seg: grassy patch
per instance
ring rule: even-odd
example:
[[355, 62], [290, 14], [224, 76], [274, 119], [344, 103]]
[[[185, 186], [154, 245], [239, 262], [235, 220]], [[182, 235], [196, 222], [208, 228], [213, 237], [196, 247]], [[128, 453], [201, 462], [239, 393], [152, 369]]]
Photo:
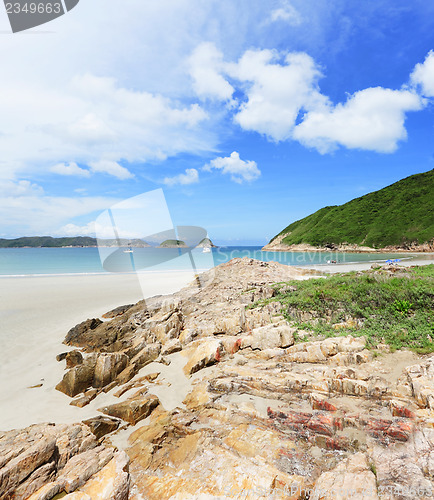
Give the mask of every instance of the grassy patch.
[[[343, 274], [324, 278], [275, 284], [276, 296], [253, 305], [253, 307], [277, 300], [283, 304], [285, 318], [292, 321], [298, 320], [300, 326], [308, 329], [319, 335], [327, 337], [343, 334], [362, 335], [367, 337], [369, 346], [373, 348], [380, 342], [386, 342], [392, 350], [409, 348], [419, 353], [434, 352], [434, 265], [413, 268], [391, 275], [382, 270]], [[351, 319], [357, 321], [356, 325], [337, 329], [333, 326]], [[300, 312], [308, 313], [313, 318], [300, 322]]]

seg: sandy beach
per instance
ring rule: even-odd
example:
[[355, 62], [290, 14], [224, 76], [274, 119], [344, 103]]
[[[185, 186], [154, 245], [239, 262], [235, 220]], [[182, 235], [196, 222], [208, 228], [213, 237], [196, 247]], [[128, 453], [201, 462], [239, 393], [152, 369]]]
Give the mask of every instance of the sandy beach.
[[[56, 362], [56, 355], [71, 349], [61, 344], [69, 329], [88, 318], [100, 317], [106, 312], [120, 305], [132, 303], [153, 295], [173, 293], [191, 281], [191, 272], [141, 273], [140, 284], [136, 274], [114, 274], [0, 278], [0, 430], [18, 428], [41, 422], [75, 422], [96, 414], [93, 404], [81, 409], [68, 405], [71, 399], [55, 389], [56, 384], [63, 378], [64, 362]], [[98, 407], [107, 402], [101, 397], [97, 403]], [[41, 387], [29, 388], [41, 383]]]
[[[372, 268], [373, 262], [360, 262], [358, 263], [343, 263], [319, 265], [309, 265], [304, 267], [332, 274], [341, 272], [362, 271]], [[401, 259], [398, 265], [406, 266], [406, 267], [418, 265], [425, 265], [434, 264], [434, 254], [420, 254], [416, 257], [411, 256], [407, 259]]]

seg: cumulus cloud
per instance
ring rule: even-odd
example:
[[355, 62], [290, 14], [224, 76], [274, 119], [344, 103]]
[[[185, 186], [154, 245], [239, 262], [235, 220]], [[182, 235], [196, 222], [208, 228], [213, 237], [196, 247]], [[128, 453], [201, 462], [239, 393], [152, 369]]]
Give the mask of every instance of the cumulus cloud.
[[255, 161], [245, 161], [241, 159], [238, 152], [232, 152], [229, 157], [219, 157], [213, 160], [203, 168], [206, 171], [211, 171], [214, 169], [219, 170], [224, 174], [229, 174], [234, 182], [241, 183], [244, 181], [254, 181], [260, 177], [261, 173]]
[[427, 97], [434, 97], [434, 51], [431, 50], [426, 57], [424, 63], [418, 63], [415, 68], [411, 75], [410, 79], [412, 84], [416, 86], [420, 86], [422, 94]]
[[273, 22], [279, 21], [283, 21], [293, 26], [296, 26], [302, 23], [302, 18], [299, 12], [289, 3], [285, 2], [282, 6], [278, 8], [273, 10], [270, 15], [270, 21]]
[[[220, 58], [216, 69], [220, 77], [229, 78], [240, 96], [235, 101], [233, 119], [244, 130], [257, 132], [276, 142], [294, 140], [306, 146], [315, 148], [323, 154], [340, 147], [368, 150], [384, 153], [391, 153], [397, 149], [399, 142], [407, 138], [405, 123], [407, 113], [422, 109], [426, 103], [417, 92], [404, 86], [396, 90], [380, 87], [363, 89], [350, 96], [342, 103], [334, 103], [320, 91], [319, 84], [322, 73], [315, 61], [306, 53], [291, 53], [284, 55], [272, 50], [247, 50], [237, 62], [224, 64]], [[413, 87], [419, 86], [426, 96], [434, 95], [434, 53], [430, 52], [423, 64], [418, 64], [410, 78]], [[212, 52], [208, 44], [207, 51]]]
[[90, 173], [89, 171], [80, 167], [74, 161], [69, 163], [59, 163], [50, 168], [51, 172], [55, 173], [60, 175], [69, 176], [90, 177]]
[[207, 99], [230, 100], [234, 91], [234, 89], [221, 73], [224, 71], [223, 54], [211, 43], [201, 43], [194, 51], [189, 59], [190, 73], [193, 80], [193, 88], [197, 95], [202, 99]]
[[[38, 165], [39, 173], [48, 164], [62, 165], [66, 156], [72, 163], [91, 166], [93, 171], [105, 171], [123, 180], [131, 177], [126, 168], [120, 166], [119, 162], [126, 163], [144, 162], [150, 160], [162, 160], [182, 152], [198, 152], [209, 148], [207, 131], [200, 133], [201, 127], [208, 117], [206, 112], [197, 104], [183, 105], [166, 97], [144, 91], [133, 90], [122, 86], [114, 79], [87, 74], [75, 77], [65, 88], [41, 88], [29, 82], [22, 82], [19, 89], [12, 89], [0, 81], [0, 146], [2, 153], [0, 169], [11, 171], [28, 171]], [[111, 164], [101, 162], [101, 158], [109, 160]]]
[[402, 90], [393, 90], [377, 87], [360, 91], [349, 97], [345, 103], [334, 106], [330, 105], [320, 110], [313, 110], [307, 113], [303, 120], [294, 130], [293, 138], [307, 146], [314, 147], [322, 153], [331, 151], [340, 145], [345, 147], [369, 150], [385, 153], [390, 153], [396, 151], [398, 141], [406, 139], [407, 135], [404, 125], [406, 112], [420, 110], [423, 105], [421, 98], [413, 92]]
[[185, 173], [172, 177], [166, 177], [163, 182], [168, 186], [179, 185], [187, 185], [199, 182], [199, 174], [197, 170], [193, 168], [189, 169], [186, 169]]
[[0, 196], [5, 197], [21, 197], [38, 196], [43, 194], [44, 192], [43, 188], [39, 185], [31, 182], [27, 180], [20, 180], [16, 181], [8, 180], [0, 180]]
[[117, 178], [122, 180], [129, 179], [134, 177], [132, 173], [129, 170], [122, 166], [117, 162], [109, 160], [101, 160], [94, 162], [89, 162], [89, 165], [93, 172], [105, 173], [106, 174], [111, 175]]
[[16, 236], [42, 234], [59, 234], [59, 228], [67, 224], [74, 217], [88, 216], [111, 206], [119, 200], [114, 198], [99, 196], [84, 196], [73, 198], [61, 196], [47, 196], [41, 187], [27, 180], [12, 181], [3, 179], [0, 183], [0, 215], [2, 222], [1, 230], [3, 235], [10, 237]]
[[244, 83], [247, 101], [242, 103], [234, 118], [237, 123], [245, 130], [255, 131], [266, 136], [276, 142], [290, 139], [297, 118], [301, 109], [308, 109], [321, 107], [325, 105], [327, 99], [320, 94], [317, 83], [322, 74], [314, 61], [309, 55], [302, 53], [294, 53], [288, 54], [284, 57], [283, 64], [279, 62], [280, 57], [277, 52], [268, 50], [260, 51], [247, 51], [237, 63], [230, 66], [230, 75]]

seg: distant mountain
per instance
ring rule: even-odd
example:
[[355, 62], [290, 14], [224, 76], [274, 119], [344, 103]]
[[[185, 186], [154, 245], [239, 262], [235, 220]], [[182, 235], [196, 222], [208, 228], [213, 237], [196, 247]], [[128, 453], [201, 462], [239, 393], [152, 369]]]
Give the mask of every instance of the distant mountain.
[[71, 237], [55, 238], [48, 236], [36, 237], [24, 237], [13, 239], [0, 239], [0, 248], [11, 248], [34, 247], [50, 247], [54, 248], [67, 247], [95, 247], [99, 245], [108, 247], [129, 246], [139, 248], [149, 247], [149, 244], [139, 239], [132, 240], [122, 239], [118, 240], [114, 239], [109, 239], [103, 240], [90, 237]]
[[343, 205], [326, 207], [298, 221], [292, 223], [272, 239], [263, 249], [268, 250], [339, 250], [367, 251], [381, 249], [434, 251], [434, 170], [410, 176], [382, 189], [352, 200]]

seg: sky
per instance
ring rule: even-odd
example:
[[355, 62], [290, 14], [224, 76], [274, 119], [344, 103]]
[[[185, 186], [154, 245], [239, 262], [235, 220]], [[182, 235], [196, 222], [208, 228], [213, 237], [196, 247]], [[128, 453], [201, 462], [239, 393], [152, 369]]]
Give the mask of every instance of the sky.
[[120, 0], [81, 0], [73, 10], [52, 22], [21, 33], [11, 33], [5, 9], [0, 5], [0, 238], [39, 235], [65, 236], [94, 235], [97, 216], [112, 205], [162, 187], [174, 225], [197, 225], [206, 228], [211, 239], [220, 245], [262, 245], [288, 225], [325, 206], [341, 204], [402, 179], [434, 168], [434, 3], [423, 0], [365, 0], [361, 3], [338, 0]]

